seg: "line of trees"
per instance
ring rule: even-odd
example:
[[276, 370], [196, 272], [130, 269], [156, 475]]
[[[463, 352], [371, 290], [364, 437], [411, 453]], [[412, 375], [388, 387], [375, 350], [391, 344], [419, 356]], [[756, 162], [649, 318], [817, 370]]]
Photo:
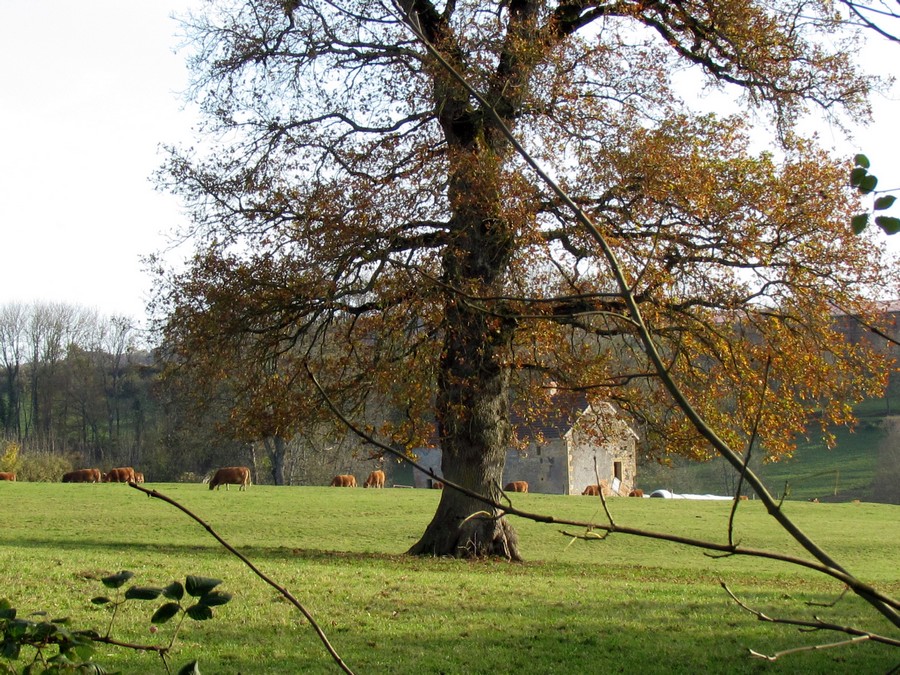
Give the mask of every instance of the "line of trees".
[[60, 303], [11, 304], [0, 307], [0, 357], [2, 364], [0, 383], [0, 426], [5, 439], [16, 442], [25, 449], [74, 454], [93, 464], [124, 460], [139, 460], [146, 445], [149, 380], [148, 353], [139, 349], [139, 333], [131, 320], [122, 316], [105, 317], [93, 310]]
[[61, 303], [8, 303], [0, 308], [0, 470], [20, 469], [20, 479], [52, 480], [75, 465], [107, 468], [124, 465], [138, 466], [152, 481], [190, 480], [219, 465], [239, 462], [254, 466], [254, 482], [325, 484], [334, 473], [355, 469], [354, 449], [343, 439], [329, 439], [307, 427], [304, 433], [288, 439], [274, 434], [240, 434], [232, 420], [231, 405], [240, 397], [235, 380], [214, 391], [201, 387], [188, 370], [167, 366], [166, 350], [147, 346], [142, 330], [127, 316], [102, 316], [98, 311]]
[[[249, 394], [248, 372], [218, 360], [218, 369], [230, 375], [213, 386], [192, 366], [171, 358], [166, 349], [149, 347], [141, 330], [127, 317], [106, 317], [93, 310], [58, 303], [10, 304], [0, 307], [0, 470], [14, 470], [15, 457], [30, 459], [31, 471], [21, 476], [29, 480], [54, 479], [62, 471], [80, 465], [107, 468], [122, 465], [138, 465], [153, 481], [197, 480], [212, 467], [239, 462], [253, 467], [255, 482], [282, 484], [326, 484], [335, 473], [363, 473], [372, 468], [369, 453], [319, 411], [307, 410], [298, 428], [291, 432], [273, 408], [270, 415], [260, 414], [259, 393]], [[399, 424], [404, 420], [384, 415], [386, 402], [369, 402], [368, 418]], [[839, 327], [850, 342], [864, 341], [859, 323], [845, 322]], [[288, 389], [273, 391], [280, 378], [274, 378], [267, 393], [271, 402], [294, 396]]]

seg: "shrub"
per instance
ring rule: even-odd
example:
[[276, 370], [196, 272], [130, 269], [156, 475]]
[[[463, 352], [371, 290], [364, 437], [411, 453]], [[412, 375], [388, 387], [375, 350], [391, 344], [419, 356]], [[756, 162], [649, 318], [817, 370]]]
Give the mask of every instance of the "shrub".
[[0, 454], [0, 471], [5, 472], [10, 472], [19, 473], [21, 464], [20, 453], [20, 446], [18, 442], [11, 440], [7, 440], [2, 443]]
[[19, 459], [18, 480], [34, 482], [58, 482], [63, 474], [73, 469], [73, 464], [71, 458], [44, 451], [38, 451], [22, 455]]

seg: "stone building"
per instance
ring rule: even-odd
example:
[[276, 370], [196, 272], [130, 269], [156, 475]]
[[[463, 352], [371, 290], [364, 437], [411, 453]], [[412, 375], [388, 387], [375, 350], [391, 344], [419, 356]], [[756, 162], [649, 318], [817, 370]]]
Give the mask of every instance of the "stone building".
[[[600, 403], [538, 423], [519, 426], [520, 436], [534, 439], [522, 450], [509, 449], [504, 470], [504, 484], [516, 480], [528, 481], [530, 492], [557, 494], [581, 494], [587, 485], [598, 483], [597, 476], [609, 486], [611, 494], [627, 495], [634, 487], [636, 476], [636, 453], [637, 435], [609, 403]], [[416, 453], [420, 464], [440, 474], [440, 449], [417, 449]], [[413, 480], [416, 487], [430, 488], [430, 479], [418, 472], [414, 472]]]

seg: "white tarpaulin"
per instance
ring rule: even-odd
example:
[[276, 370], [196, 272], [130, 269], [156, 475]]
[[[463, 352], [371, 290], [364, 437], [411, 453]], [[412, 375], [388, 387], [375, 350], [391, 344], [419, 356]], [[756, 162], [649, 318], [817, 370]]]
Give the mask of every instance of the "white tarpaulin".
[[652, 492], [649, 496], [653, 498], [682, 499], [701, 500], [733, 500], [733, 497], [708, 494], [684, 494], [674, 493], [668, 490], [660, 489]]

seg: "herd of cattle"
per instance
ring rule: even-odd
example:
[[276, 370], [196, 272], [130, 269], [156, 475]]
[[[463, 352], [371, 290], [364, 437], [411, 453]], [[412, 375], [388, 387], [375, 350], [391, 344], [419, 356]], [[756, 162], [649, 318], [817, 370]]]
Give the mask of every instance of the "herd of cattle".
[[[64, 473], [60, 480], [64, 483], [90, 483], [113, 482], [125, 482], [144, 483], [144, 473], [137, 472], [131, 467], [113, 468], [105, 474], [98, 469], [93, 468], [87, 469], [81, 469]], [[0, 481], [16, 481], [18, 476], [13, 472], [0, 472]]]
[[[371, 472], [364, 483], [363, 487], [368, 488], [384, 488], [386, 477], [384, 471], [380, 470], [376, 470]], [[350, 474], [339, 474], [332, 479], [330, 486], [335, 487], [357, 487], [357, 481], [354, 475]]]
[[[590, 496], [611, 495], [612, 493], [604, 480], [599, 484], [588, 485], [581, 494]], [[357, 482], [355, 476], [348, 474], [341, 474], [334, 477], [330, 485], [334, 487], [357, 487]], [[384, 487], [385, 476], [383, 471], [373, 471], [365, 482], [364, 487]], [[504, 488], [505, 492], [529, 493], [529, 486], [526, 480], [508, 482]], [[642, 489], [633, 489], [628, 493], [628, 497], [644, 497]], [[431, 482], [431, 489], [443, 489], [445, 484], [437, 479]]]
[[[99, 483], [103, 482], [136, 483], [144, 483], [144, 475], [130, 467], [113, 468], [105, 474], [95, 468], [81, 469], [68, 472], [62, 476], [61, 483]], [[250, 468], [238, 466], [219, 468], [208, 481], [210, 490], [217, 489], [223, 485], [228, 489], [229, 484], [239, 485], [239, 490], [246, 490], [251, 484]], [[367, 488], [384, 488], [386, 477], [383, 470], [375, 470], [370, 473], [363, 486]], [[357, 480], [353, 474], [341, 474], [334, 477], [330, 484], [333, 487], [357, 487]], [[600, 484], [587, 485], [581, 495], [597, 496], [610, 494], [608, 486], [602, 480]], [[526, 493], [530, 490], [527, 481], [512, 481], [505, 486], [504, 491]], [[0, 481], [16, 481], [16, 474], [9, 472], [0, 472]], [[643, 491], [635, 488], [627, 495], [631, 497], [644, 497]], [[445, 485], [440, 481], [432, 481], [431, 488], [442, 489]]]

